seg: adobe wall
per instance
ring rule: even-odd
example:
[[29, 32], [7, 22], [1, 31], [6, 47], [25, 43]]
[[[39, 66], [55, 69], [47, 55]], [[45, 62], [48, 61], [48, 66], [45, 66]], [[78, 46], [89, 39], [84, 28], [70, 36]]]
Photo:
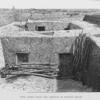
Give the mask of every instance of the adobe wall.
[[85, 15], [84, 19], [83, 20], [91, 23], [100, 25], [100, 17], [96, 16]]
[[96, 91], [100, 91], [100, 49], [94, 42], [93, 48], [92, 55], [91, 53], [89, 65], [86, 72], [85, 71], [84, 76], [85, 84], [89, 86], [89, 87], [93, 87], [91, 88], [98, 90]]
[[35, 22], [31, 23], [27, 23], [28, 29], [31, 31], [36, 31], [35, 27], [38, 26], [45, 26], [45, 31], [49, 31], [58, 30], [63, 30], [68, 27], [69, 22]]
[[5, 62], [4, 57], [2, 44], [0, 39], [0, 69], [4, 67], [5, 66]]
[[66, 52], [66, 53], [70, 52], [70, 50], [71, 46], [74, 41], [75, 38], [71, 37], [72, 38], [62, 37], [57, 38], [59, 37], [52, 38], [46, 37], [18, 37], [15, 38], [5, 37], [3, 38], [1, 38], [2, 43], [3, 47], [4, 54], [5, 60], [5, 62], [11, 65], [13, 64], [16, 65], [16, 53], [19, 52], [28, 52], [29, 54], [29, 63], [32, 64], [59, 64], [58, 54], [61, 53]]

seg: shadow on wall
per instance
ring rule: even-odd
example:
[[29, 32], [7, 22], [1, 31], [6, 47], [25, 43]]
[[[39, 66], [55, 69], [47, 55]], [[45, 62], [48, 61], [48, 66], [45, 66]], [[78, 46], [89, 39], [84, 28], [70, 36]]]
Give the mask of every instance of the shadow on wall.
[[85, 15], [85, 18], [84, 16], [83, 21], [85, 21], [95, 24], [100, 25], [100, 15]]
[[[92, 40], [88, 37], [85, 36], [87, 35], [79, 35], [76, 39], [75, 43], [73, 47], [75, 48], [74, 50], [74, 54], [60, 54], [59, 57], [60, 61], [58, 62], [60, 62], [59, 67], [58, 79], [62, 80], [69, 79], [74, 79], [74, 80], [82, 82], [82, 84], [87, 86], [93, 88], [94, 91], [100, 91], [100, 73], [99, 75], [100, 71], [100, 49], [93, 40]], [[62, 82], [58, 82], [58, 87], [61, 83]]]

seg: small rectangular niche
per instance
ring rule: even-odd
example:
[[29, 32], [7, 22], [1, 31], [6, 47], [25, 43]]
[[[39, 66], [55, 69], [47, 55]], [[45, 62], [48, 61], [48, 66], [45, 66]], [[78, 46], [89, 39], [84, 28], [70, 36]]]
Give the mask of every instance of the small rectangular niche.
[[29, 53], [16, 53], [16, 64], [21, 64], [30, 62], [29, 61]]
[[36, 26], [35, 29], [37, 31], [45, 31], [45, 26]]

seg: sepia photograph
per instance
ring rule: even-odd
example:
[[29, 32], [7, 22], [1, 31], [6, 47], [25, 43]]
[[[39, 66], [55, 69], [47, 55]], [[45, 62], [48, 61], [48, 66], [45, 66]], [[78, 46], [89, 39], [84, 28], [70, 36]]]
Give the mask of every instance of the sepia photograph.
[[[66, 2], [62, 0], [56, 1], [58, 0], [36, 0], [38, 1], [32, 0], [0, 0], [0, 93], [7, 91], [6, 94], [11, 92], [16, 93], [22, 92], [22, 94], [27, 93], [35, 96], [39, 93], [55, 93], [67, 95], [67, 93], [85, 93], [89, 94], [94, 93], [100, 93], [100, 6], [100, 0], [66, 0]], [[28, 99], [32, 97], [27, 98], [25, 95], [19, 98]], [[81, 95], [77, 95], [80, 97], [73, 97], [76, 98], [80, 98], [81, 100]], [[13, 100], [12, 98], [7, 100]]]

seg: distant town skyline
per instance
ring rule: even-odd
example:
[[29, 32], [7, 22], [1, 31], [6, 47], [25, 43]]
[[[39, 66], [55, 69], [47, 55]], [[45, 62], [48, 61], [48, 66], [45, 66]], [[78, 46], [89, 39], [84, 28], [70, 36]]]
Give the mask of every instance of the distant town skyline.
[[19, 7], [19, 9], [22, 8], [23, 9], [27, 8], [31, 8], [42, 9], [40, 8], [48, 9], [46, 8], [50, 9], [55, 8], [53, 9], [59, 8], [60, 9], [75, 8], [79, 8], [77, 9], [82, 8], [83, 9], [87, 8], [87, 9], [91, 8], [95, 9], [94, 8], [98, 9], [96, 8], [100, 9], [100, 4], [99, 0], [0, 0], [0, 8], [10, 8], [14, 7], [18, 9]]

